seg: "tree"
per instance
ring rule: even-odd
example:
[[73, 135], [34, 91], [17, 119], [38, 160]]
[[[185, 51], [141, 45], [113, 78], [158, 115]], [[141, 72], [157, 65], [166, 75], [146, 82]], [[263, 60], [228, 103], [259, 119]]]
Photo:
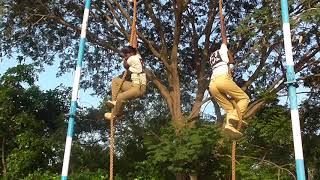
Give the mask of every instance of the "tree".
[[[141, 44], [140, 49], [148, 67], [147, 73], [149, 78], [157, 89], [170, 112], [171, 118], [177, 133], [186, 125], [192, 127], [199, 118], [201, 105], [205, 102], [204, 97], [209, 81], [210, 73], [206, 62], [212, 49], [218, 46], [221, 42], [218, 17], [218, 2], [213, 0], [207, 1], [192, 1], [186, 0], [164, 1], [156, 1], [144, 0], [139, 2], [138, 27], [138, 36]], [[235, 75], [236, 80], [249, 79], [242, 84], [242, 88], [250, 93], [252, 101], [246, 114], [246, 118], [251, 117], [261, 108], [276, 97], [277, 93], [285, 90], [284, 55], [280, 16], [280, 2], [271, 0], [255, 1], [249, 1], [228, 1], [224, 4], [227, 33], [229, 37], [229, 47], [235, 55], [238, 69]], [[46, 0], [32, 1], [24, 0], [22, 1], [6, 1], [5, 6], [1, 34], [3, 56], [10, 56], [15, 51], [31, 58], [37, 65], [49, 64], [53, 63], [54, 57], [60, 57], [61, 74], [75, 67], [74, 59], [76, 55], [83, 9], [83, 5], [78, 1], [67, 0], [59, 1]], [[87, 77], [82, 84], [83, 88], [93, 87], [97, 94], [105, 95], [104, 90], [114, 69], [119, 69], [118, 47], [122, 46], [130, 37], [128, 32], [131, 23], [130, 14], [131, 7], [124, 1], [111, 0], [93, 2], [87, 36], [89, 48], [85, 56], [86, 61], [83, 75]], [[319, 3], [312, 0], [308, 0], [301, 2], [292, 2], [289, 7], [292, 27], [295, 68], [295, 72], [310, 72], [311, 67], [319, 66], [319, 62], [315, 54], [319, 52]], [[297, 39], [304, 39], [300, 43]]]
[[[151, 68], [152, 72], [148, 71], [149, 76], [167, 103], [175, 125], [181, 127], [186, 123], [183, 114], [189, 114], [188, 120], [199, 116], [199, 111], [208, 82], [208, 77], [206, 61], [211, 48], [218, 45], [220, 40], [218, 22], [214, 20], [218, 15], [217, 11], [218, 5], [216, 1], [195, 2], [182, 0], [157, 2], [146, 0], [139, 3], [139, 22], [138, 35], [142, 44], [141, 48], [147, 63]], [[283, 60], [281, 23], [278, 17], [280, 10], [279, 3], [272, 1], [230, 2], [225, 3], [226, 19], [228, 31], [230, 38], [230, 48], [235, 54], [240, 67], [237, 75], [247, 73], [249, 77], [247, 82], [243, 85], [243, 89], [253, 86], [259, 86], [262, 90], [254, 92], [259, 95], [262, 91], [273, 94], [284, 88], [283, 80], [284, 75], [281, 71], [281, 60]], [[12, 1], [6, 3], [6, 13], [2, 35], [2, 40], [6, 42], [4, 47], [5, 55], [9, 55], [15, 47], [22, 53], [32, 57], [35, 62], [42, 63], [52, 63], [53, 54], [58, 54], [63, 60], [61, 66], [63, 72], [69, 67], [74, 67], [73, 61], [68, 56], [75, 56], [76, 44], [80, 30], [79, 26], [82, 16], [82, 4], [74, 1], [38, 1], [31, 3], [27, 1]], [[129, 12], [130, 8], [122, 1], [113, 0], [104, 2], [93, 2], [88, 37], [90, 49], [86, 55], [87, 63], [84, 75], [92, 75], [89, 80], [84, 82], [84, 87], [93, 86], [100, 93], [99, 89], [105, 84], [103, 76], [110, 71], [109, 67], [113, 68], [115, 60], [114, 53], [120, 52], [116, 47], [121, 46], [121, 42], [129, 39], [128, 27], [131, 22]], [[318, 4], [312, 0], [290, 5], [294, 36], [306, 34], [304, 44], [294, 42], [296, 65], [296, 72], [302, 71], [307, 64], [316, 63], [313, 57], [319, 51], [318, 38], [318, 20], [310, 11], [317, 13], [314, 9]], [[264, 103], [264, 98], [257, 98], [250, 107], [249, 114]], [[192, 105], [188, 105], [189, 101], [184, 102], [185, 91], [194, 94], [191, 98]], [[249, 72], [247, 67], [251, 66], [256, 63], [256, 67], [253, 73]], [[277, 76], [267, 78], [264, 75], [271, 72]], [[182, 107], [192, 106], [185, 113]], [[309, 25], [307, 29], [302, 26], [305, 22]], [[270, 6], [278, 11], [271, 11]], [[274, 84], [268, 83], [274, 79]], [[15, 17], [18, 21], [12, 21]], [[316, 37], [316, 41], [310, 39]]]
[[66, 112], [68, 112], [68, 107], [64, 98], [67, 92], [56, 89], [43, 92], [34, 84], [37, 77], [35, 69], [30, 65], [18, 65], [17, 67], [11, 68], [0, 78], [0, 102], [1, 106], [0, 113], [0, 120], [1, 126], [0, 130], [1, 144], [1, 159], [2, 175], [11, 179], [24, 177], [36, 170], [60, 170], [60, 166], [61, 160], [57, 157], [63, 153], [63, 146], [64, 120]]
[[[303, 134], [304, 150], [304, 154], [306, 161], [306, 165], [308, 168], [307, 172], [310, 179], [318, 179], [320, 176], [319, 166], [320, 168], [319, 160], [320, 154], [320, 136], [319, 132], [320, 128], [319, 120], [319, 116], [318, 111], [319, 113], [320, 100], [318, 95], [320, 91], [320, 80], [319, 76], [320, 68], [316, 67], [312, 69], [310, 74], [304, 74], [305, 78], [303, 78], [304, 84], [307, 88], [308, 87], [312, 90], [308, 93], [310, 93], [307, 99], [302, 103], [301, 108], [301, 115], [302, 121], [301, 125]], [[317, 74], [317, 76], [313, 76], [312, 74]]]

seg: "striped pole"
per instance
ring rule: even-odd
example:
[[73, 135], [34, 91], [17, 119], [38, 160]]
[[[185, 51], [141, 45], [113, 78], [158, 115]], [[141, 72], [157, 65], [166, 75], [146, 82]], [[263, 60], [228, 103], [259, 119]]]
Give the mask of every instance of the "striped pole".
[[75, 71], [73, 87], [71, 105], [70, 110], [70, 114], [68, 125], [67, 135], [65, 149], [63, 163], [62, 171], [62, 175], [61, 179], [63, 180], [67, 180], [70, 156], [72, 140], [73, 133], [74, 129], [75, 119], [77, 104], [78, 92], [80, 79], [82, 63], [84, 55], [85, 44], [86, 40], [86, 32], [90, 6], [91, 2], [91, 0], [86, 0], [85, 3], [85, 7], [82, 25], [80, 42], [78, 55], [77, 66]]
[[286, 75], [289, 94], [291, 114], [292, 126], [294, 146], [295, 157], [296, 163], [296, 167], [297, 179], [300, 180], [305, 180], [305, 172], [303, 154], [300, 125], [298, 109], [297, 101], [296, 88], [295, 84], [296, 84], [295, 74], [294, 69], [294, 65], [292, 51], [291, 37], [289, 20], [288, 5], [287, 0], [281, 0], [281, 9], [283, 25], [284, 44], [287, 66], [287, 73]]

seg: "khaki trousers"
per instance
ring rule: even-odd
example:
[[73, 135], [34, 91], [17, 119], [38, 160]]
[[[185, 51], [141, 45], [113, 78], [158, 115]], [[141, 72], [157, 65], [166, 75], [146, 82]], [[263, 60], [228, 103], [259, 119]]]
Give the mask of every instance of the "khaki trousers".
[[[114, 78], [112, 81], [112, 101], [117, 100], [116, 106], [113, 108], [112, 113], [116, 116], [123, 111], [123, 103], [127, 101], [128, 100], [132, 100], [137, 98], [140, 97], [145, 94], [146, 90], [146, 85], [134, 84], [132, 82], [128, 81], [124, 81], [121, 87], [122, 79], [118, 78]], [[120, 88], [118, 95], [116, 94], [119, 89]]]
[[209, 85], [209, 90], [211, 94], [217, 102], [226, 112], [235, 116], [238, 117], [236, 109], [235, 109], [227, 96], [229, 96], [234, 99], [241, 112], [241, 117], [245, 112], [249, 103], [249, 98], [247, 94], [238, 86], [236, 84], [229, 75], [219, 75], [214, 77], [211, 81]]

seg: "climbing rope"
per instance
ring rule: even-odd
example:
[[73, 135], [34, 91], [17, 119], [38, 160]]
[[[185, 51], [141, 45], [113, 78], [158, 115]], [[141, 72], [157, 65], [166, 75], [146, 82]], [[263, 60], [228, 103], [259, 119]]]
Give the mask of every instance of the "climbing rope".
[[[110, 153], [109, 151], [110, 157], [110, 171], [109, 169], [110, 175], [110, 180], [113, 180], [113, 171], [114, 161], [113, 163], [114, 157], [114, 146], [115, 142], [114, 138], [115, 130], [114, 124], [116, 116], [110, 119], [110, 132], [111, 130], [110, 137]], [[137, 10], [137, 4], [136, 0], [133, 0], [133, 18], [132, 22], [130, 40], [130, 44], [133, 48], [137, 48], [137, 35], [136, 28]], [[114, 101], [116, 100], [119, 93], [124, 82], [128, 72], [126, 70], [122, 77], [121, 82], [121, 84], [117, 90], [114, 96], [112, 96], [112, 101]]]
[[[114, 162], [113, 164], [114, 150], [114, 136], [115, 132], [114, 121], [115, 123], [114, 118], [116, 117], [114, 117], [110, 119], [110, 153], [109, 151], [110, 157], [109, 156], [110, 160], [110, 178], [108, 179], [113, 180], [113, 166]], [[124, 82], [127, 75], [127, 71], [125, 71], [124, 75], [123, 73], [121, 84], [117, 90], [115, 94], [112, 98], [112, 101], [116, 100], [122, 86]]]
[[133, 0], [133, 18], [131, 28], [130, 43], [130, 44], [133, 48], [137, 48], [137, 32], [136, 28], [137, 14], [137, 1], [135, 0]]
[[[232, 142], [232, 180], [236, 180], [236, 142], [234, 139]], [[231, 100], [231, 101], [233, 105], [236, 109], [239, 119], [238, 126], [237, 125], [237, 129], [239, 132], [242, 126], [242, 115], [240, 110], [235, 101], [236, 100]]]
[[110, 139], [110, 153], [109, 151], [110, 157], [109, 156], [110, 160], [110, 168], [109, 173], [110, 171], [110, 178], [108, 179], [113, 180], [113, 158], [114, 160], [113, 156], [114, 152], [113, 154], [114, 150], [114, 134], [115, 130], [114, 125], [114, 120], [113, 117], [110, 121], [110, 132], [111, 130]]
[[236, 141], [233, 141], [232, 144], [232, 180], [235, 180], [236, 178]]
[[[223, 0], [219, 0], [219, 10], [220, 20], [221, 30], [222, 42], [227, 45], [227, 41], [226, 32], [224, 24], [223, 7]], [[232, 158], [231, 157], [232, 165], [232, 180], [236, 180], [236, 142], [234, 139], [232, 142], [232, 150], [231, 154]], [[236, 100], [231, 100], [231, 102], [233, 106], [236, 110], [239, 118], [238, 127], [237, 125], [237, 130], [240, 131], [242, 124], [242, 115], [240, 110], [235, 101]], [[232, 56], [231, 58], [233, 58]], [[233, 62], [233, 59], [232, 60]]]

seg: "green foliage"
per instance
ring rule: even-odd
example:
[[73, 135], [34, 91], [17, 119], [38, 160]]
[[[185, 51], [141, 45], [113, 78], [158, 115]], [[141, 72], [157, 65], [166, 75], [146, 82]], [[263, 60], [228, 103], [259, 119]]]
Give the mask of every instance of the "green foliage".
[[[91, 171], [87, 169], [86, 169], [79, 171], [75, 172], [68, 177], [68, 178], [72, 180], [89, 179], [87, 180], [92, 179], [107, 180], [109, 176], [106, 172], [106, 171], [99, 169], [96, 171]], [[115, 178], [115, 180], [118, 180], [118, 178]]]
[[258, 94], [254, 95], [258, 98], [256, 99], [263, 99], [267, 102], [276, 102], [278, 101], [277, 96], [278, 98], [277, 94], [271, 93], [270, 93], [259, 88], [258, 88], [254, 91]]
[[38, 179], [45, 180], [57, 180], [61, 179], [61, 175], [57, 174], [58, 173], [53, 173], [49, 171], [41, 172], [43, 171], [35, 171], [34, 173], [30, 174], [24, 178], [22, 179], [25, 180], [34, 180]]
[[289, 111], [280, 106], [274, 106], [272, 107], [267, 109], [260, 112], [259, 113], [256, 118], [253, 118], [251, 125], [247, 130], [247, 133], [252, 136], [254, 135], [256, 139], [257, 140], [253, 140], [257, 142], [259, 141], [262, 144], [267, 144], [279, 146], [288, 146], [292, 145], [292, 141], [291, 128], [290, 116]]
[[135, 180], [143, 180], [147, 179], [154, 180], [159, 180], [172, 179], [175, 177], [171, 174], [169, 174], [164, 170], [159, 169], [158, 166], [156, 166], [149, 161], [147, 160], [144, 161], [135, 163], [135, 168], [136, 172], [133, 174]]
[[292, 134], [290, 116], [290, 111], [282, 106], [273, 105], [258, 112], [255, 118], [250, 121], [250, 126], [246, 130], [246, 138], [239, 142], [237, 151], [239, 164], [237, 166], [237, 170], [238, 174], [241, 179], [276, 179], [279, 177], [282, 179], [292, 179], [294, 175], [294, 155]]
[[[237, 166], [237, 177], [241, 179], [247, 180], [258, 179], [271, 180], [278, 179], [287, 180], [294, 179], [295, 175], [290, 172], [287, 171], [282, 169], [282, 167], [278, 167], [273, 164], [274, 163], [259, 162], [259, 160], [240, 159], [239, 163]], [[286, 166], [283, 168], [287, 168]]]
[[159, 167], [159, 169], [167, 169], [173, 173], [195, 173], [200, 171], [202, 167], [208, 163], [205, 160], [208, 155], [209, 157], [213, 150], [213, 147], [217, 145], [217, 141], [220, 137], [216, 126], [204, 126], [193, 129], [188, 128], [184, 129], [177, 135], [173, 128], [171, 127], [163, 129], [162, 133], [158, 140], [145, 142], [148, 147], [148, 161], [153, 164]]
[[[98, 144], [82, 144], [81, 142], [75, 141], [72, 146], [72, 153], [70, 158], [70, 162], [72, 162], [70, 165], [70, 171], [77, 171], [80, 169], [85, 169], [89, 172], [90, 171], [106, 171], [107, 168], [109, 163], [109, 157], [108, 152], [105, 147], [97, 145]], [[74, 173], [75, 176], [78, 173]]]
[[[304, 153], [306, 164], [308, 168], [308, 175], [310, 179], [319, 179], [320, 177], [320, 133], [319, 135], [320, 129], [319, 117], [320, 105], [320, 99], [317, 92], [316, 94], [311, 95], [310, 98], [303, 102], [300, 109], [301, 109], [301, 119], [303, 122], [301, 126], [302, 128], [302, 139], [304, 147]], [[316, 92], [318, 91], [319, 93], [319, 87]]]
[[320, 6], [319, 2], [305, 0], [301, 2], [306, 8], [306, 10], [301, 13], [301, 19], [304, 21], [311, 23], [319, 24], [320, 22]]
[[[99, 180], [107, 180], [108, 178], [108, 174], [103, 170], [99, 169], [96, 171], [91, 171], [87, 169], [82, 169], [84, 170], [79, 170], [68, 176], [68, 179], [75, 180]], [[30, 174], [24, 178], [22, 179], [25, 180], [34, 180], [38, 179], [45, 180], [57, 180], [61, 179], [61, 174], [55, 173], [53, 173], [49, 171], [41, 172], [43, 171], [35, 171], [34, 173]], [[118, 179], [117, 177], [116, 180]]]
[[56, 158], [59, 156], [63, 149], [62, 145], [63, 141], [61, 134], [64, 123], [64, 115], [67, 111], [66, 102], [64, 98], [66, 92], [56, 89], [43, 92], [33, 84], [35, 80], [34, 70], [31, 65], [21, 65], [9, 69], [0, 79], [0, 102], [1, 106], [0, 113], [0, 124], [2, 125], [0, 129], [0, 136], [3, 142], [2, 146], [7, 172], [6, 176], [12, 179], [21, 178], [31, 173], [36, 169], [46, 169], [57, 170], [60, 165], [60, 160]]
[[2, 85], [7, 87], [22, 88], [22, 83], [26, 83], [28, 85], [33, 85], [37, 78], [34, 67], [31, 65], [18, 65], [18, 66], [8, 69], [1, 77], [0, 81]]

